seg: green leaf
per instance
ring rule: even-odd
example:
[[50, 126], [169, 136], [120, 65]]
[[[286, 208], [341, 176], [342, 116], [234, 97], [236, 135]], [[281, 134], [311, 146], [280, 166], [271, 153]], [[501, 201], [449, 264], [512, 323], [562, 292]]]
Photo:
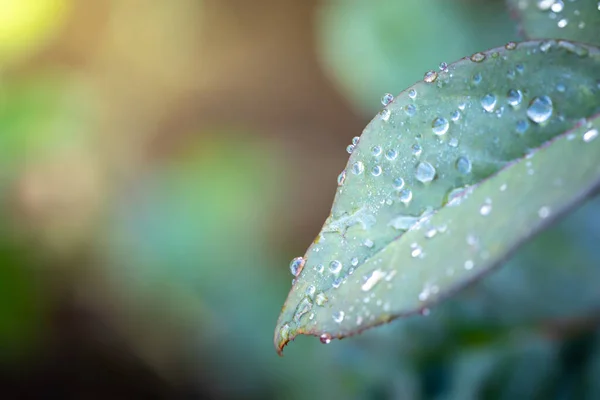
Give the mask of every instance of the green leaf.
[[513, 14], [520, 20], [522, 31], [526, 37], [534, 39], [552, 38], [572, 40], [596, 45], [600, 45], [600, 2], [596, 0], [580, 0], [576, 1], [566, 0], [508, 0], [509, 7], [513, 10]]
[[[296, 260], [294, 266], [301, 271], [285, 303], [276, 328], [275, 343], [278, 350], [298, 334], [324, 335], [323, 340], [350, 335], [393, 318], [427, 308], [433, 301], [454, 291], [485, 272], [589, 190], [600, 172], [594, 164], [599, 155], [598, 140], [588, 143], [563, 135], [552, 146], [541, 149], [542, 145], [600, 110], [600, 54], [597, 48], [564, 41], [551, 43], [532, 41], [475, 54], [448, 67], [446, 71], [426, 74], [426, 79], [401, 94], [366, 127], [342, 175], [331, 214], [303, 259]], [[485, 180], [502, 169], [501, 174]]]

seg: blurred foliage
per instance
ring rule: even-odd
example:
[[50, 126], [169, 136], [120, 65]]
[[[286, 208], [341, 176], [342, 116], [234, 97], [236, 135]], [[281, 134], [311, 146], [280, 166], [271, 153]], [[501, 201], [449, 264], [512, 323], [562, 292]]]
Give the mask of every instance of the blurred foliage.
[[[359, 133], [384, 91], [400, 91], [439, 64], [513, 39], [513, 29], [498, 1], [437, 1], [429, 8], [426, 2], [377, 2], [371, 9], [358, 2], [276, 0], [176, 0], [155, 5], [142, 0], [104, 1], [0, 0], [0, 217], [0, 344], [2, 395], [11, 399], [10, 390], [26, 388], [39, 398], [62, 392], [63, 397], [90, 398], [98, 393], [89, 387], [113, 388], [112, 397], [145, 398], [123, 388], [152, 387], [163, 380], [182, 397], [245, 398], [463, 398], [481, 396], [501, 398], [588, 394], [592, 398], [600, 393], [600, 340], [594, 318], [599, 303], [593, 285], [597, 278], [600, 204], [595, 200], [525, 248], [497, 273], [425, 317], [408, 318], [374, 332], [323, 347], [318, 340], [298, 339], [281, 360], [272, 350], [272, 327], [291, 280], [287, 265], [316, 233], [334, 194], [335, 178], [345, 163], [342, 144]], [[340, 104], [346, 101], [359, 106], [359, 114]], [[127, 354], [138, 368], [128, 368], [122, 358]], [[176, 395], [156, 393], [156, 398], [172, 398]]]

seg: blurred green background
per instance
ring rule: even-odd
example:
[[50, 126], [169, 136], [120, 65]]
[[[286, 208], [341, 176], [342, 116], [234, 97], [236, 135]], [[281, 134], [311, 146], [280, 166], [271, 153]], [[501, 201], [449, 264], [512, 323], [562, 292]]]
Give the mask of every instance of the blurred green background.
[[220, 398], [293, 399], [433, 399], [600, 398], [600, 199], [593, 200], [519, 251], [502, 269], [424, 316], [409, 318], [324, 347], [316, 338], [299, 338], [278, 358], [271, 343], [275, 322], [292, 280], [287, 266], [292, 257], [303, 254], [327, 216], [346, 157], [345, 147], [377, 112], [382, 93], [398, 93], [440, 64], [519, 38], [502, 0], [168, 0], [0, 0], [0, 371], [1, 398], [140, 399]]

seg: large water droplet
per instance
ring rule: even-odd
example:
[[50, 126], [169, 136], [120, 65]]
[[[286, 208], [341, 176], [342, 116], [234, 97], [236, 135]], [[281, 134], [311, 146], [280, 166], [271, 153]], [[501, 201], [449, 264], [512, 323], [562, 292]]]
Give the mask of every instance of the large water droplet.
[[427, 162], [420, 162], [417, 166], [415, 173], [415, 178], [423, 183], [429, 183], [434, 179], [436, 174], [436, 170], [433, 165]]
[[589, 130], [583, 134], [583, 138], [584, 142], [588, 143], [597, 138], [599, 134], [599, 131], [596, 129], [591, 129]]
[[520, 105], [522, 101], [523, 96], [521, 91], [520, 90], [510, 89], [507, 94], [507, 101], [512, 107], [516, 107]]
[[290, 270], [293, 276], [297, 277], [299, 275], [303, 268], [305, 264], [305, 259], [302, 257], [296, 257], [291, 261], [290, 266]]
[[345, 315], [344, 311], [338, 311], [332, 315], [333, 321], [339, 324], [340, 323], [344, 320]]
[[411, 190], [406, 188], [404, 189], [402, 189], [399, 194], [399, 200], [403, 203], [407, 205], [411, 202], [413, 195]]
[[389, 149], [386, 153], [385, 157], [390, 161], [392, 161], [396, 158], [398, 154], [396, 150], [392, 149]]
[[355, 175], [359, 175], [363, 173], [365, 168], [363, 163], [360, 161], [356, 161], [352, 166], [352, 171]]
[[341, 270], [343, 266], [341, 262], [337, 260], [334, 260], [330, 263], [329, 268], [331, 273], [334, 274], [338, 274]]
[[385, 93], [381, 99], [381, 102], [383, 106], [387, 106], [389, 104], [394, 100], [394, 96], [392, 94], [388, 93]]
[[441, 117], [436, 117], [432, 122], [432, 129], [433, 133], [439, 136], [446, 134], [449, 128], [449, 123], [445, 118]]
[[462, 156], [457, 159], [457, 160], [455, 165], [457, 170], [461, 173], [463, 174], [467, 174], [471, 172], [472, 168], [472, 166], [471, 161], [466, 157]]
[[438, 76], [438, 73], [432, 70], [427, 72], [426, 72], [423, 79], [426, 83], [434, 83]]
[[481, 98], [481, 104], [485, 111], [489, 112], [493, 112], [497, 102], [496, 96], [490, 93], [485, 95]]
[[331, 342], [332, 338], [331, 334], [325, 333], [320, 336], [320, 342], [324, 344], [328, 344]]
[[553, 112], [553, 104], [551, 99], [547, 96], [540, 96], [532, 99], [527, 109], [527, 115], [530, 120], [538, 124], [541, 124], [547, 121], [551, 116]]

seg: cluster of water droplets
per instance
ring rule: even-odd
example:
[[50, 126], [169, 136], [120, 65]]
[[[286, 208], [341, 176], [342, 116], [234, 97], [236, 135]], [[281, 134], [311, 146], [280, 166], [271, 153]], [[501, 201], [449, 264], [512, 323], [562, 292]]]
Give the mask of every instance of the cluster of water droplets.
[[[558, 28], [563, 29], [569, 26], [574, 26], [581, 30], [586, 28], [586, 23], [584, 19], [590, 13], [600, 11], [600, 1], [595, 4], [591, 2], [572, 0], [536, 0], [536, 6], [539, 11], [545, 13], [549, 19], [555, 23]], [[594, 5], [596, 9], [586, 9], [590, 4]]]

